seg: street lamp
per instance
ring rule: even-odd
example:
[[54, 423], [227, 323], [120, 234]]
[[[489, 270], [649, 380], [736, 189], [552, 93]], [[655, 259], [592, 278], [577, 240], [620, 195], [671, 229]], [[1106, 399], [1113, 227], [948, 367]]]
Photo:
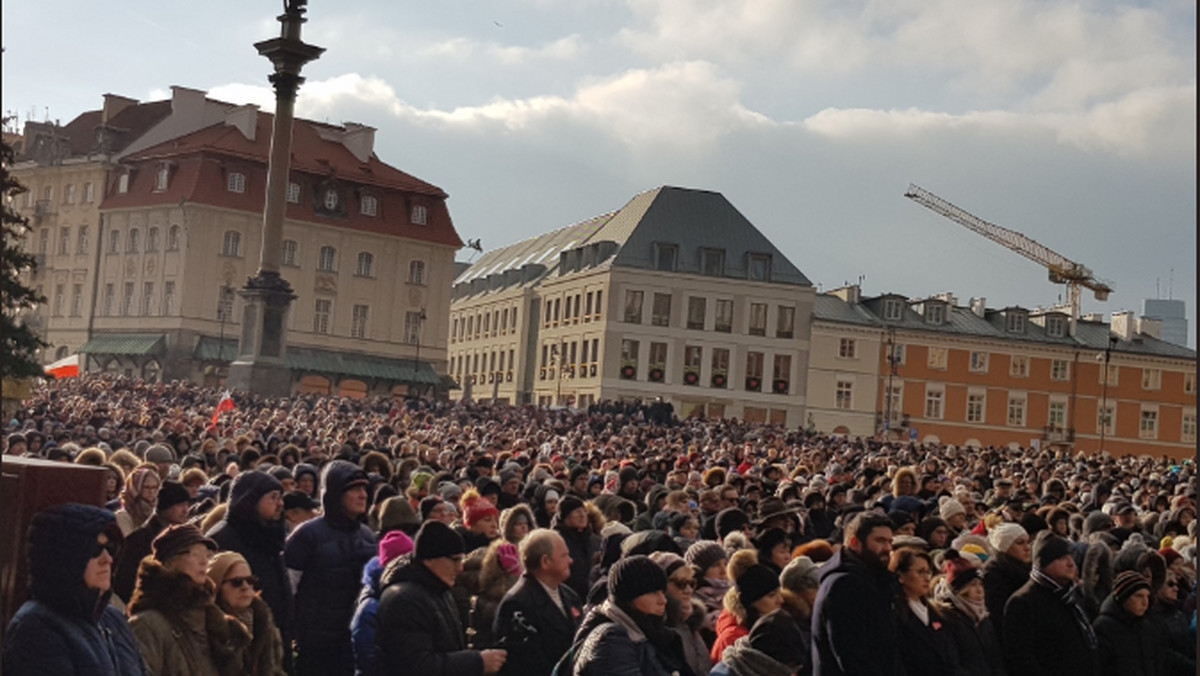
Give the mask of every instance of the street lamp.
[[893, 379], [897, 372], [898, 360], [896, 353], [896, 347], [894, 339], [895, 333], [895, 327], [888, 327], [888, 337], [887, 341], [888, 353], [887, 360], [889, 364], [886, 398], [886, 416], [883, 425], [886, 438], [890, 432], [890, 426], [893, 414], [893, 398], [894, 394], [893, 383]]
[[[1102, 400], [1099, 419], [1100, 426], [1099, 452], [1104, 453], [1105, 436], [1109, 420], [1109, 415], [1107, 409], [1107, 390], [1109, 378], [1109, 365], [1112, 351], [1117, 342], [1118, 338], [1110, 335], [1108, 339], [1108, 344], [1103, 353], [1103, 361]], [[1098, 359], [1101, 355], [1097, 355]]]
[[415, 335], [415, 343], [416, 347], [415, 354], [415, 361], [413, 369], [413, 374], [414, 384], [419, 388], [416, 377], [419, 372], [420, 362], [420, 342], [421, 328], [423, 323], [427, 317], [424, 308], [421, 308], [417, 317], [417, 323]]

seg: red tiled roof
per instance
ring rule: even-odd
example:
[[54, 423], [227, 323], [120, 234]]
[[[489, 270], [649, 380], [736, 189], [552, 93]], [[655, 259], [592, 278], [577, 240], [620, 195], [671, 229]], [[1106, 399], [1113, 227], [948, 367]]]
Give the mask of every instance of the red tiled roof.
[[[323, 140], [317, 133], [318, 123], [297, 119], [293, 131], [291, 181], [301, 184], [301, 203], [287, 205], [286, 218], [458, 247], [463, 244], [454, 228], [445, 201], [447, 195], [443, 190], [384, 163], [374, 155], [362, 163], [339, 142]], [[121, 163], [135, 166], [127, 194], [115, 193], [115, 175], [100, 209], [107, 210], [159, 205], [176, 205], [183, 201], [261, 213], [264, 207], [272, 115], [259, 112], [255, 140], [249, 140], [235, 127], [221, 123], [127, 156]], [[317, 188], [329, 181], [340, 187], [346, 213], [332, 216], [316, 211]], [[153, 190], [159, 161], [170, 161], [172, 173], [166, 191]], [[227, 190], [228, 173], [237, 171], [247, 176], [244, 194]], [[360, 214], [361, 196], [373, 195], [379, 203], [376, 217]], [[414, 225], [409, 220], [413, 205], [427, 207], [427, 225]]]

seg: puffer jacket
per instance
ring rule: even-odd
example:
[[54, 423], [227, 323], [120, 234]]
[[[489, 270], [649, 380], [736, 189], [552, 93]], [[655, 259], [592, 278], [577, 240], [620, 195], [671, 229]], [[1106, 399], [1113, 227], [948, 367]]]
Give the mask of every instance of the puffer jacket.
[[766, 654], [751, 647], [748, 638], [742, 638], [726, 650], [721, 662], [714, 666], [708, 676], [792, 676], [793, 670]]
[[355, 663], [355, 676], [370, 676], [374, 674], [375, 652], [375, 635], [377, 623], [377, 610], [381, 591], [380, 584], [384, 568], [377, 555], [367, 563], [363, 570], [362, 585], [350, 627], [353, 644]]
[[1099, 646], [1101, 669], [1100, 673], [1106, 676], [1157, 676], [1162, 673], [1163, 659], [1166, 646], [1165, 637], [1154, 631], [1155, 625], [1144, 616], [1134, 617], [1110, 595], [1102, 605], [1100, 614], [1093, 624]]
[[482, 656], [477, 650], [466, 650], [462, 624], [448, 586], [419, 561], [411, 561], [403, 557], [390, 562], [381, 579], [383, 589], [377, 611], [376, 646], [376, 674], [404, 673], [408, 676], [480, 676], [483, 671]]
[[576, 636], [576, 643], [582, 641], [574, 661], [573, 676], [669, 676], [669, 672], [662, 665], [654, 647], [632, 619], [609, 599], [590, 612]]
[[106, 531], [110, 537], [119, 537], [114, 515], [105, 509], [81, 504], [66, 504], [44, 510], [34, 517], [29, 539], [29, 557], [31, 580], [31, 598], [20, 607], [5, 631], [1, 662], [7, 674], [42, 674], [58, 676], [142, 676], [148, 674], [135, 637], [121, 612], [108, 604], [112, 591], [103, 594], [85, 587], [83, 577], [99, 534]]

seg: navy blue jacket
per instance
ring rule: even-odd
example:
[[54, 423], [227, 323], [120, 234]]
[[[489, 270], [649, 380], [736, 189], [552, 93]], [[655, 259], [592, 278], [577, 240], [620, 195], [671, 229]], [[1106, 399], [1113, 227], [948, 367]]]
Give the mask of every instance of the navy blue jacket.
[[820, 585], [812, 617], [812, 655], [814, 676], [892, 676], [904, 673], [899, 654], [899, 638], [892, 608], [896, 585], [894, 576], [885, 569], [872, 567], [849, 549], [843, 547], [821, 568]]

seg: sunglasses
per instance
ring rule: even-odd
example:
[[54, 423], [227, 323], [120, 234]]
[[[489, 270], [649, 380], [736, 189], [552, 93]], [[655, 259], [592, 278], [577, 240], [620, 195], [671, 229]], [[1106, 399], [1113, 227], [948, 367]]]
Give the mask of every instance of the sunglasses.
[[676, 586], [682, 588], [694, 588], [698, 585], [695, 579], [682, 580], [671, 579], [670, 582]]
[[230, 584], [235, 588], [241, 588], [243, 585], [248, 584], [253, 587], [257, 585], [259, 581], [258, 577], [253, 575], [246, 576], [230, 578], [225, 581]]
[[96, 543], [90, 555], [90, 558], [99, 558], [106, 550], [114, 560], [118, 557], [119, 549], [119, 545], [115, 542], [111, 540], [103, 544]]
[[1169, 582], [1165, 583], [1165, 586], [1170, 587], [1176, 588], [1180, 588], [1181, 584], [1179, 582], [1171, 581], [1173, 582]]

